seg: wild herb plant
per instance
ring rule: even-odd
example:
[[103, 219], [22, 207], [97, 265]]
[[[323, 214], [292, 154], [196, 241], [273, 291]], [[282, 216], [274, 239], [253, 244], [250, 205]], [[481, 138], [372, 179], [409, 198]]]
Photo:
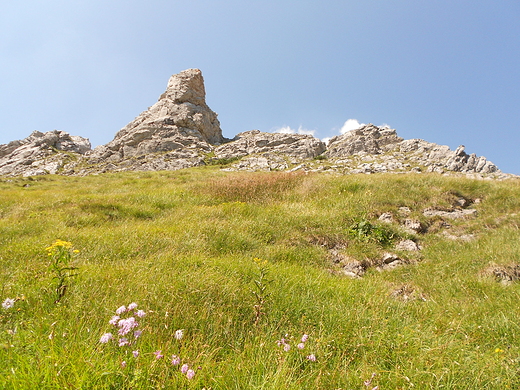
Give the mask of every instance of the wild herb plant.
[[269, 270], [267, 261], [258, 258], [254, 258], [254, 261], [258, 268], [258, 272], [255, 276], [252, 293], [255, 300], [255, 302], [253, 306], [255, 318], [254, 319], [254, 325], [258, 326], [260, 322], [262, 317], [266, 315], [268, 298], [271, 294], [267, 292], [269, 284], [273, 281], [268, 279]]
[[70, 265], [73, 255], [74, 254], [79, 253], [79, 250], [73, 248], [72, 242], [70, 242], [57, 239], [52, 245], [46, 248], [47, 253], [51, 260], [49, 267], [49, 270], [54, 274], [53, 278], [56, 282], [55, 289], [56, 296], [55, 303], [59, 303], [64, 296], [67, 290], [69, 281], [71, 278], [77, 275], [77, 273], [73, 273], [79, 268]]

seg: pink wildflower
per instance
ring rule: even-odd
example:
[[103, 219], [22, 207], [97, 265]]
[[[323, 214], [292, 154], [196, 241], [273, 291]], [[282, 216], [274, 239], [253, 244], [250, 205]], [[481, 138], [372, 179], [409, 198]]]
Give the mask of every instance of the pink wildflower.
[[138, 310], [136, 313], [137, 316], [140, 317], [140, 318], [145, 316], [147, 314], [142, 310]]
[[286, 345], [287, 344], [285, 338], [281, 338], [281, 339], [277, 341], [278, 346]]
[[284, 344], [284, 347], [283, 348], [285, 352], [288, 352], [291, 348], [289, 344]]
[[109, 322], [109, 324], [116, 326], [118, 322], [120, 319], [120, 317], [116, 315], [117, 316], [113, 316]]
[[119, 332], [118, 330], [119, 335], [124, 335], [128, 334], [131, 330], [139, 325], [136, 321], [134, 317], [130, 317], [126, 319], [119, 320], [118, 325], [120, 327]]
[[302, 349], [304, 349], [305, 345], [303, 342], [301, 344], [300, 342], [297, 346], [297, 348], [301, 350]]
[[181, 340], [183, 338], [184, 332], [182, 329], [180, 329], [175, 332], [174, 336], [177, 340]]
[[122, 367], [125, 368], [127, 364], [126, 361], [122, 361], [121, 364]]
[[195, 375], [195, 374], [194, 370], [190, 369], [186, 372], [187, 379], [188, 378], [190, 381]]
[[126, 338], [123, 338], [119, 339], [119, 347], [126, 346], [126, 345], [130, 345], [130, 343]]
[[315, 362], [316, 360], [316, 358], [314, 354], [311, 354], [307, 356], [307, 359], [310, 361]]
[[301, 342], [304, 343], [308, 340], [309, 335], [308, 334], [304, 334], [301, 339]]
[[124, 306], [119, 307], [116, 311], [117, 316], [118, 315], [122, 314], [126, 311], [126, 307]]
[[137, 358], [139, 355], [139, 351], [137, 350], [135, 350], [132, 352], [133, 356]]
[[183, 364], [181, 368], [181, 372], [182, 374], [186, 374], [188, 372], [189, 368], [188, 364]]
[[141, 330], [138, 330], [134, 332], [134, 335], [135, 339], [139, 338], [141, 336], [142, 332]]
[[100, 339], [100, 343], [108, 343], [113, 337], [114, 336], [110, 333], [106, 333], [102, 335]]
[[179, 365], [181, 362], [181, 358], [176, 355], [172, 355], [172, 361], [171, 359], [172, 365]]
[[127, 310], [128, 311], [130, 311], [136, 309], [138, 305], [136, 304], [138, 303], [133, 302], [132, 303], [128, 305]]
[[154, 354], [156, 359], [161, 359], [163, 357], [162, 352], [161, 350], [157, 350], [159, 351], [155, 351]]

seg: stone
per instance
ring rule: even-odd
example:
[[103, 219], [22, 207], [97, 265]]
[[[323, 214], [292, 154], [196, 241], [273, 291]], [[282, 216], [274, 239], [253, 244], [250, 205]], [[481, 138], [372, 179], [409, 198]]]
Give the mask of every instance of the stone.
[[423, 225], [419, 220], [406, 218], [403, 223], [403, 225], [404, 229], [408, 232], [413, 234], [417, 234], [423, 232], [425, 229]]
[[349, 131], [342, 135], [333, 137], [329, 141], [326, 154], [328, 158], [337, 157], [344, 157], [363, 152], [371, 154], [378, 154], [385, 150], [388, 145], [396, 144], [404, 140], [398, 137], [394, 129], [383, 128], [368, 124], [358, 129]]
[[393, 215], [387, 211], [379, 216], [378, 220], [385, 223], [392, 223], [393, 221]]
[[175, 151], [186, 149], [205, 151], [211, 149], [211, 145], [217, 145], [225, 141], [216, 114], [206, 105], [204, 83], [201, 71], [197, 69], [189, 69], [172, 76], [168, 82], [167, 88], [156, 103], [119, 131], [113, 140], [107, 144], [96, 148], [89, 156], [89, 163], [98, 163], [108, 161], [115, 163], [127, 159], [149, 154]]
[[253, 130], [238, 134], [231, 142], [216, 147], [214, 152], [216, 157], [225, 159], [238, 158], [250, 155], [268, 153], [291, 157], [299, 160], [312, 159], [322, 154], [326, 149], [326, 145], [320, 140], [310, 135], [297, 134], [269, 133]]
[[77, 136], [73, 136], [63, 131], [54, 130], [49, 132], [43, 133], [35, 131], [28, 137], [22, 140], [14, 141], [4, 145], [0, 145], [0, 175], [5, 176], [32, 176], [59, 173], [62, 167], [74, 160], [79, 158], [92, 149], [89, 140], [85, 138]]
[[435, 216], [452, 219], [456, 219], [463, 218], [469, 216], [477, 216], [477, 209], [457, 209], [450, 211], [440, 210], [433, 208], [428, 208], [423, 211], [423, 215], [427, 217], [437, 217]]
[[395, 248], [396, 250], [407, 251], [418, 251], [421, 249], [419, 245], [415, 242], [412, 240], [406, 239], [408, 240], [403, 240], [396, 244]]

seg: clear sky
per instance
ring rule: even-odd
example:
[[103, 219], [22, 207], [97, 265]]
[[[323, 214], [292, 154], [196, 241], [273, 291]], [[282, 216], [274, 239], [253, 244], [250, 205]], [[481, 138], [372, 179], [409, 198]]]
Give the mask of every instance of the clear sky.
[[315, 137], [326, 138], [338, 134], [347, 120], [354, 119], [361, 123], [388, 124], [403, 138], [420, 138], [455, 148], [464, 143], [467, 152], [485, 156], [505, 172], [520, 174], [520, 69], [520, 0], [197, 0], [27, 0], [3, 2], [0, 13], [0, 144], [27, 137], [34, 129], [44, 132], [56, 129], [89, 138], [94, 146], [110, 142], [117, 131], [154, 103], [165, 89], [169, 76], [189, 68], [201, 68], [205, 79], [208, 104], [219, 116], [224, 135], [229, 138], [245, 130], [277, 131], [281, 128], [314, 132]]

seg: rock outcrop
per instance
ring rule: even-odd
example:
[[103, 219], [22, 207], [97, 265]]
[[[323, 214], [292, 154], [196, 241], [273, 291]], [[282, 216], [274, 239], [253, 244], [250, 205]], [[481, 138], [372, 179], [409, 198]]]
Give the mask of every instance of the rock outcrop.
[[5, 145], [0, 145], [0, 176], [30, 176], [59, 173], [67, 164], [71, 164], [87, 152], [91, 150], [91, 145], [88, 139], [77, 136], [72, 136], [67, 133], [62, 131], [56, 130], [44, 133], [35, 131], [28, 137], [22, 140], [11, 142]]
[[390, 147], [403, 141], [403, 139], [399, 137], [394, 129], [382, 128], [369, 124], [358, 129], [349, 131], [343, 135], [331, 138], [327, 147], [327, 157], [332, 158], [337, 158], [346, 157], [363, 152], [369, 154], [379, 154], [389, 149]]
[[328, 145], [310, 135], [275, 133], [268, 133], [255, 130], [240, 133], [231, 141], [223, 137], [217, 115], [206, 105], [204, 82], [201, 71], [197, 69], [189, 69], [172, 76], [169, 80], [166, 91], [161, 95], [156, 103], [119, 131], [111, 142], [91, 150], [88, 139], [70, 135], [58, 130], [46, 133], [35, 132], [25, 139], [0, 146], [0, 175], [4, 176], [53, 174], [84, 175], [113, 171], [174, 170], [207, 164], [226, 165], [222, 169], [231, 170], [267, 171], [280, 170], [319, 172], [330, 172], [344, 174], [391, 172], [395, 173], [414, 172], [460, 173], [477, 177], [507, 178], [515, 176], [504, 174], [486, 158], [466, 153], [463, 145], [453, 151], [448, 147], [418, 139], [404, 140], [396, 134], [396, 130], [369, 124], [330, 139]]
[[[141, 156], [147, 156], [153, 153], [168, 152], [175, 152], [169, 157], [184, 160], [183, 166], [193, 166], [192, 161], [199, 153], [211, 149], [210, 145], [217, 145], [225, 141], [216, 115], [206, 104], [204, 83], [201, 71], [197, 69], [189, 69], [170, 77], [166, 90], [155, 104], [141, 114], [117, 133], [112, 141], [105, 145], [97, 147], [89, 156], [89, 163], [98, 163], [107, 162], [118, 165], [123, 161]], [[201, 162], [198, 159], [196, 165]]]
[[224, 158], [225, 160], [242, 158], [239, 162], [234, 165], [236, 169], [243, 170], [285, 170], [292, 164], [297, 164], [304, 160], [315, 158], [326, 150], [326, 145], [320, 140], [310, 135], [277, 133], [268, 133], [257, 130], [253, 130], [238, 134], [233, 141], [217, 147], [214, 152], [215, 156], [214, 159], [220, 160]]

